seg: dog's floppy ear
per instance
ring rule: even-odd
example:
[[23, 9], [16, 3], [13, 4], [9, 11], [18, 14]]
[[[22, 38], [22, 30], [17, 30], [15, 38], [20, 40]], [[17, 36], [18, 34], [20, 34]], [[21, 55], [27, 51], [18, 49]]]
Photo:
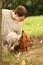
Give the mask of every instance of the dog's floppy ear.
[[23, 35], [21, 35], [20, 40], [19, 38], [18, 42], [21, 42], [23, 38]]

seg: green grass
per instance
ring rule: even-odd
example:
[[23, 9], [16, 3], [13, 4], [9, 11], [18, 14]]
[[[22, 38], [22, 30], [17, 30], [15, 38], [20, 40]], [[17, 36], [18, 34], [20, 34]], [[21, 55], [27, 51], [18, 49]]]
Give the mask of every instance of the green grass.
[[11, 53], [7, 54], [3, 53], [2, 55], [2, 59], [4, 62], [8, 62], [15, 58], [15, 54], [13, 53], [9, 54]]
[[30, 36], [43, 36], [43, 16], [35, 16], [31, 17], [27, 17], [24, 21], [22, 29], [26, 32], [25, 33], [29, 35]]

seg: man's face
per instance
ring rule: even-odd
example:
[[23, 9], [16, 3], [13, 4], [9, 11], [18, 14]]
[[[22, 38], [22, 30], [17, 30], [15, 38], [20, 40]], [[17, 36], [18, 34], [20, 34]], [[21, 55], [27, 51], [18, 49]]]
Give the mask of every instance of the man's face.
[[13, 14], [12, 16], [14, 17], [12, 18], [19, 22], [23, 21], [25, 19], [25, 15], [23, 16], [18, 16], [18, 14]]

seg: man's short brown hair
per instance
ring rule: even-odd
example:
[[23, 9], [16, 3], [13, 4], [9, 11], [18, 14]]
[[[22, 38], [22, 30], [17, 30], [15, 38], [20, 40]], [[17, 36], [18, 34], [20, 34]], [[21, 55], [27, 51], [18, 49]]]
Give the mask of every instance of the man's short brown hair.
[[24, 16], [24, 14], [26, 18], [28, 16], [28, 12], [26, 8], [25, 7], [20, 5], [21, 6], [17, 6], [17, 8], [15, 10], [15, 14], [18, 14], [18, 16]]

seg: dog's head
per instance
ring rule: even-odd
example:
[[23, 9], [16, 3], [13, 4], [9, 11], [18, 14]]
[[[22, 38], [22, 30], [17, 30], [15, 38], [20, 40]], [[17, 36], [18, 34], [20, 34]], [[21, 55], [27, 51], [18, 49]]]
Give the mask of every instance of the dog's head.
[[28, 37], [24, 32], [23, 30], [22, 33], [20, 40], [19, 38], [19, 42], [21, 43], [25, 43], [24, 44], [29, 42], [30, 39]]

